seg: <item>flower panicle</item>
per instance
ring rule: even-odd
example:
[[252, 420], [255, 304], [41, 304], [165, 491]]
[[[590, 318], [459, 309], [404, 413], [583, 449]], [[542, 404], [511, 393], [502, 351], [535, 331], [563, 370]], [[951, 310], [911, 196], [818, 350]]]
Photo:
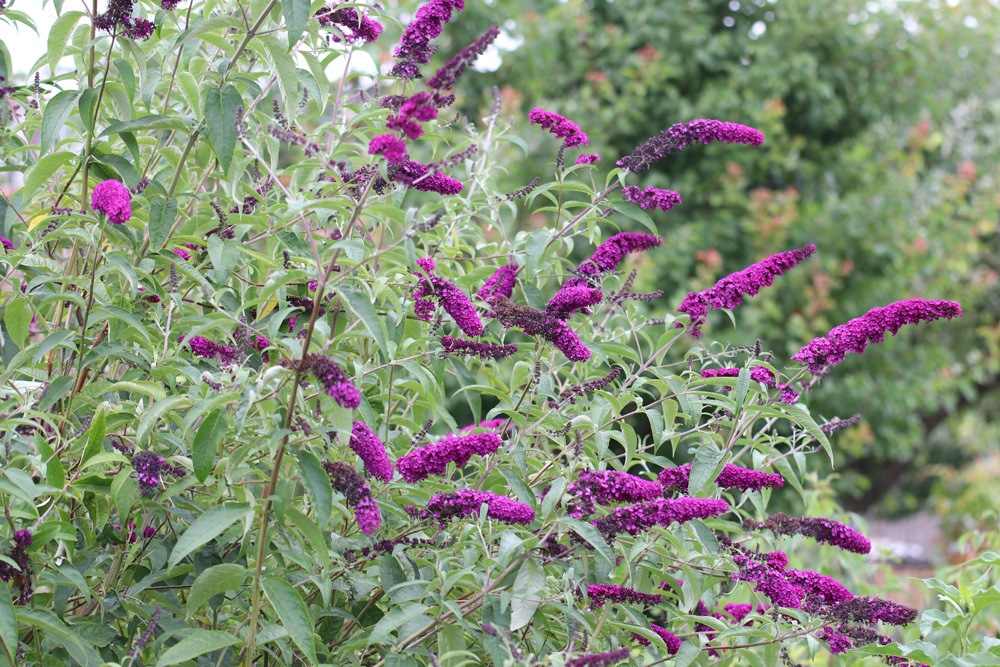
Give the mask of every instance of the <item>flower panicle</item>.
[[609, 515], [591, 522], [608, 540], [622, 533], [634, 535], [647, 531], [656, 526], [666, 527], [673, 523], [684, 523], [690, 520], [713, 517], [727, 512], [731, 509], [726, 501], [719, 499], [683, 497], [673, 499], [661, 498], [614, 509]]
[[626, 200], [637, 205], [644, 210], [649, 209], [667, 211], [682, 203], [680, 194], [671, 190], [648, 187], [642, 190], [636, 186], [624, 186], [623, 195]]
[[570, 147], [589, 144], [589, 138], [577, 124], [558, 114], [539, 108], [535, 108], [530, 111], [528, 116], [530, 124], [537, 124], [563, 141], [563, 147]]
[[455, 463], [458, 468], [463, 466], [474, 456], [486, 456], [496, 452], [503, 446], [503, 442], [495, 432], [487, 432], [465, 435], [453, 435], [447, 436], [438, 441], [415, 449], [398, 459], [395, 464], [405, 481], [412, 483], [418, 482], [432, 475], [443, 475], [446, 471], [449, 463]]
[[626, 502], [633, 503], [656, 499], [662, 495], [662, 489], [659, 483], [642, 478], [623, 471], [613, 470], [583, 471], [575, 481], [568, 486], [566, 492], [571, 498], [567, 504], [567, 512], [570, 517], [578, 519], [586, 518], [593, 514], [596, 509], [596, 504], [604, 505]]
[[854, 553], [867, 554], [871, 552], [871, 542], [856, 530], [840, 522], [820, 517], [792, 517], [780, 512], [771, 516], [765, 522], [755, 522], [751, 520], [744, 523], [744, 527], [750, 529], [766, 529], [777, 535], [790, 535], [799, 534], [812, 538], [818, 542], [828, 544]]
[[343, 495], [348, 504], [354, 508], [356, 521], [364, 534], [371, 535], [377, 531], [381, 524], [381, 514], [377, 503], [372, 496], [370, 488], [356, 472], [352, 466], [345, 463], [327, 461], [322, 464], [330, 479], [332, 488]]
[[727, 143], [737, 143], [758, 146], [764, 142], [764, 134], [757, 130], [741, 124], [710, 119], [698, 119], [676, 124], [640, 145], [629, 155], [620, 159], [616, 164], [631, 173], [644, 173], [654, 163], [667, 156], [677, 154], [694, 142], [706, 144], [716, 141]]
[[511, 356], [517, 352], [518, 348], [516, 344], [499, 345], [459, 339], [445, 334], [441, 339], [443, 348], [442, 356], [456, 355], [475, 356], [485, 360], [490, 359], [496, 360]]
[[393, 465], [389, 458], [383, 443], [365, 422], [358, 420], [353, 423], [349, 445], [363, 462], [368, 473], [372, 476], [384, 482], [390, 482], [394, 475]]
[[[745, 468], [731, 464], [726, 464], [715, 480], [716, 484], [723, 488], [737, 488], [743, 491], [758, 491], [764, 488], [780, 488], [785, 484], [782, 476], [776, 473], [769, 473]], [[692, 463], [680, 466], [661, 470], [658, 478], [665, 491], [683, 493], [687, 492]]]
[[566, 667], [610, 667], [628, 659], [631, 655], [631, 649], [622, 646], [621, 648], [605, 652], [589, 654], [570, 659], [566, 661]]
[[445, 63], [427, 82], [428, 87], [436, 90], [438, 94], [453, 89], [457, 80], [466, 68], [474, 64], [475, 62], [500, 35], [500, 31], [497, 25], [493, 25], [470, 44], [461, 50]]
[[641, 606], [653, 606], [661, 604], [665, 601], [664, 596], [657, 594], [647, 594], [625, 586], [606, 584], [592, 584], [587, 586], [587, 594], [591, 601], [590, 609], [597, 609], [602, 607], [607, 603], [620, 603], [633, 604]]
[[426, 519], [434, 518], [440, 524], [445, 524], [456, 518], [464, 518], [478, 515], [483, 505], [487, 505], [487, 517], [504, 523], [528, 525], [535, 520], [535, 510], [525, 503], [489, 492], [465, 488], [449, 494], [438, 494], [432, 497], [422, 515]]

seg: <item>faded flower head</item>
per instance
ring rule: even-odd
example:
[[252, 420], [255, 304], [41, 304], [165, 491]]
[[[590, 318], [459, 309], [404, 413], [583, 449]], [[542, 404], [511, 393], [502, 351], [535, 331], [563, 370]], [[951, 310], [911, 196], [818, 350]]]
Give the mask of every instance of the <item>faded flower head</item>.
[[323, 467], [327, 472], [334, 490], [344, 495], [345, 499], [350, 506], [354, 507], [356, 520], [363, 533], [370, 535], [377, 531], [381, 523], [381, 515], [378, 505], [372, 496], [370, 489], [361, 477], [355, 471], [353, 467], [345, 463], [324, 462]]
[[800, 534], [812, 538], [819, 542], [829, 544], [858, 554], [868, 554], [871, 550], [871, 542], [857, 531], [843, 523], [822, 517], [818, 518], [810, 517], [791, 517], [781, 512], [771, 516], [766, 521], [758, 523], [751, 521], [744, 522], [744, 527], [750, 529], [767, 529], [776, 535], [789, 535]]
[[305, 356], [302, 362], [302, 367], [314, 376], [323, 387], [326, 393], [334, 399], [341, 407], [353, 409], [360, 405], [361, 396], [357, 389], [340, 368], [330, 357], [317, 353], [313, 353]]
[[131, 194], [126, 186], [118, 180], [109, 179], [102, 182], [95, 187], [91, 196], [91, 209], [107, 215], [110, 222], [117, 224], [122, 224], [128, 221], [132, 216], [131, 203]]
[[625, 186], [623, 189], [623, 195], [626, 200], [637, 205], [644, 210], [648, 208], [665, 211], [670, 210], [681, 203], [681, 196], [675, 191], [650, 187], [641, 190], [636, 186]]

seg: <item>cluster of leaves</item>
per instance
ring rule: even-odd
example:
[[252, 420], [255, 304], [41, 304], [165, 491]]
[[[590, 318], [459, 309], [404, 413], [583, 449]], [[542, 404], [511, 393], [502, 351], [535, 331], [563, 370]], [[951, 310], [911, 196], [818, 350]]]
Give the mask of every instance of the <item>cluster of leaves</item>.
[[[801, 536], [863, 554], [868, 541], [839, 521], [769, 513], [770, 489], [785, 482], [798, 493], [802, 515], [837, 512], [804, 483], [817, 458], [834, 456], [826, 431], [790, 393], [806, 372], [787, 356], [707, 340], [692, 348], [689, 315], [665, 308], [655, 318], [641, 312], [634, 275], [615, 271], [630, 250], [667, 258], [650, 215], [616, 195], [635, 176], [617, 168], [599, 182], [593, 164], [565, 165], [578, 148], [561, 147], [546, 183], [523, 181], [517, 193], [500, 189], [505, 144], [524, 141], [501, 121], [500, 99], [482, 122], [449, 116], [449, 81], [482, 50], [471, 46], [425, 83], [417, 77], [444, 23], [460, 21], [461, 0], [430, 0], [403, 29], [391, 75], [357, 71], [352, 62], [375, 62], [397, 27], [389, 13], [358, 5], [315, 7], [303, 0], [255, 0], [240, 5], [166, 0], [139, 22], [150, 3], [114, 0], [104, 16], [58, 8], [45, 62], [52, 76], [5, 87], [0, 104], [3, 170], [24, 180], [2, 203], [0, 431], [6, 459], [0, 484], [8, 543], [0, 568], [0, 658], [14, 664], [320, 664], [407, 667], [431, 664], [563, 665], [737, 663], [768, 665], [875, 642], [883, 653], [901, 652], [876, 625], [912, 621], [912, 612], [872, 596], [858, 576], [859, 558], [806, 542]], [[736, 277], [702, 299], [717, 309], [769, 284], [789, 266], [777, 262]], [[700, 140], [758, 136], [747, 129], [701, 124]], [[570, 120], [537, 114], [559, 138], [586, 139]], [[645, 225], [654, 234], [614, 235], [627, 219]], [[524, 210], [541, 225], [531, 232], [516, 229]], [[30, 16], [7, 8], [0, 19], [29, 24]], [[796, 569], [808, 563], [844, 580]], [[63, 56], [73, 59], [75, 71], [58, 73]]]

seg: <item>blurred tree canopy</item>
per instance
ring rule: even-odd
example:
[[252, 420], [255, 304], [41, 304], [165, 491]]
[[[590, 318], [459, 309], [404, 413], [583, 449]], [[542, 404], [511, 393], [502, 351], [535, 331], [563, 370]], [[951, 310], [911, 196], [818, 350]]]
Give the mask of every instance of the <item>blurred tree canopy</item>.
[[[645, 267], [639, 285], [665, 287], [665, 298], [651, 304], [651, 311], [671, 313], [687, 291], [706, 288], [723, 276], [775, 252], [816, 242], [818, 255], [742, 306], [737, 316], [780, 357], [787, 358], [808, 340], [879, 305], [910, 297], [959, 299], [966, 315], [945, 328], [922, 325], [848, 360], [815, 389], [814, 410], [824, 417], [863, 415], [861, 426], [837, 435], [837, 488], [848, 508], [910, 510], [929, 492], [931, 463], [957, 467], [971, 460], [996, 433], [987, 416], [996, 409], [1000, 383], [1000, 310], [998, 209], [1000, 205], [1000, 68], [990, 67], [1000, 35], [1000, 9], [989, 2], [936, 3], [769, 1], [548, 0], [468, 5], [437, 57], [442, 61], [496, 22], [504, 29], [501, 69], [488, 79], [499, 84], [506, 113], [521, 117], [538, 105], [572, 118], [586, 131], [605, 171], [642, 141], [675, 122], [704, 117], [735, 121], [764, 130], [768, 140], [759, 150], [700, 145], [654, 166], [641, 184], [676, 189], [685, 199], [678, 209], [653, 216], [672, 253], [669, 260]], [[527, 137], [528, 151], [508, 149], [511, 190], [552, 169], [556, 145], [541, 132]], [[493, 102], [480, 77], [467, 76], [459, 100], [472, 118]], [[954, 428], [961, 414], [973, 416], [976, 427]], [[709, 324], [717, 329], [731, 325], [719, 314]], [[733, 345], [753, 343], [734, 336]]]

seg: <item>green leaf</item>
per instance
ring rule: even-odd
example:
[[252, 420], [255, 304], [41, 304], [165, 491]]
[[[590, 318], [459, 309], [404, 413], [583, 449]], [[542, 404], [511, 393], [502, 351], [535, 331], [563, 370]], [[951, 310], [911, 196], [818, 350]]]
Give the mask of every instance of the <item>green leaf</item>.
[[831, 445], [828, 438], [822, 431], [811, 415], [806, 409], [799, 405], [784, 405], [784, 410], [791, 415], [793, 420], [802, 427], [815, 439], [819, 442], [828, 456], [832, 467], [834, 464], [834, 458]]
[[674, 663], [675, 667], [687, 667], [693, 663], [700, 653], [700, 646], [693, 642], [689, 641], [685, 641], [681, 645], [674, 657]]
[[615, 568], [615, 558], [609, 546], [598, 529], [591, 524], [567, 517], [559, 517], [559, 522], [568, 526], [583, 539], [593, 546], [596, 552], [609, 568]]
[[386, 340], [387, 336], [384, 319], [376, 313], [370, 297], [357, 290], [342, 287], [339, 292], [362, 321], [376, 340], [383, 355], [387, 357], [389, 351]]
[[[60, 130], [64, 127], [69, 116], [72, 112], [79, 94], [78, 90], [66, 90], [58, 93], [44, 105], [43, 113], [43, 119], [41, 132], [40, 151], [44, 155], [56, 142]], [[82, 14], [79, 12], [72, 12], [76, 14]]]
[[390, 553], [386, 553], [380, 560], [379, 565], [379, 577], [383, 590], [388, 594], [394, 588], [400, 584], [405, 583], [407, 579], [396, 557]]
[[240, 643], [242, 640], [231, 634], [223, 631], [198, 629], [164, 652], [156, 664], [159, 667], [177, 664], [191, 660], [196, 657]]
[[52, 613], [46, 610], [21, 608], [18, 612], [18, 620], [46, 631], [46, 638], [50, 640], [55, 639], [54, 635], [60, 637], [62, 641], [56, 640], [64, 646], [75, 661], [84, 667], [100, 667], [104, 662], [90, 644], [86, 642], [69, 626]]
[[228, 416], [225, 411], [218, 409], [208, 415], [198, 429], [195, 435], [192, 447], [192, 461], [195, 475], [200, 482], [204, 482], [210, 473], [214, 465], [219, 443], [229, 429]]
[[6, 585], [0, 585], [0, 649], [2, 653], [0, 657], [6, 659], [10, 667], [16, 667], [15, 657], [17, 652], [18, 643], [17, 616], [10, 592], [10, 588]]
[[217, 233], [208, 238], [207, 247], [209, 256], [212, 262], [215, 274], [214, 280], [217, 285], [228, 281], [239, 260], [243, 247], [239, 240], [224, 241]]
[[[65, 483], [65, 472], [61, 462], [48, 442], [46, 438], [39, 436], [35, 440], [42, 461], [45, 465], [46, 483], [50, 486], [56, 488], [62, 488]], [[75, 380], [75, 378], [66, 378], [71, 379]]]
[[746, 368], [741, 368], [733, 396], [736, 411], [741, 410], [745, 401], [750, 385], [750, 371]]
[[53, 177], [56, 172], [78, 156], [71, 152], [64, 151], [47, 155], [38, 160], [25, 177], [22, 193], [22, 201], [28, 202], [33, 194], [44, 184], [52, 184]]
[[205, 116], [208, 136], [224, 171], [228, 171], [233, 155], [236, 142], [236, 126], [237, 108], [242, 105], [242, 99], [238, 91], [231, 83], [220, 89], [213, 86], [208, 87], [205, 104]]
[[166, 200], [157, 198], [150, 203], [148, 228], [150, 248], [153, 252], [161, 249], [166, 241], [175, 218], [177, 209], [177, 199], [171, 198]]
[[26, 297], [16, 295], [7, 304], [4, 310], [4, 323], [12, 341], [19, 349], [23, 349], [28, 335], [30, 322], [33, 316], [33, 312]]
[[70, 41], [69, 37], [78, 22], [86, 13], [79, 11], [69, 11], [64, 13], [55, 20], [50, 29], [47, 41], [47, 49], [46, 53], [50, 70], [55, 73], [57, 65]]
[[168, 412], [177, 411], [189, 407], [191, 403], [191, 399], [186, 396], [174, 396], [154, 403], [147, 408], [142, 417], [136, 430], [136, 439], [137, 443], [145, 443], [148, 439], [150, 433], [153, 428]]
[[288, 44], [290, 49], [298, 42], [311, 15], [311, 4], [310, 0], [282, 0], [282, 13], [285, 21], [288, 38]]
[[279, 89], [284, 100], [286, 108], [290, 107], [297, 97], [298, 83], [297, 69], [292, 58], [288, 52], [286, 45], [282, 44], [274, 35], [259, 35], [257, 41], [265, 46], [264, 53], [265, 59], [270, 67], [270, 72], [277, 76]]
[[134, 504], [136, 487], [135, 482], [131, 474], [119, 474], [113, 480], [111, 486], [111, 496], [119, 515], [119, 519], [123, 522], [130, 512]]
[[262, 585], [267, 597], [293, 641], [309, 659], [307, 664], [318, 664], [315, 648], [313, 623], [307, 607], [299, 592], [290, 584], [284, 580], [272, 577], [267, 577], [262, 580]]
[[241, 565], [230, 563], [224, 563], [207, 568], [196, 578], [190, 589], [187, 605], [187, 614], [191, 615], [199, 609], [213, 597], [223, 592], [239, 590], [243, 585], [246, 578], [247, 570]]
[[108, 127], [102, 132], [100, 136], [104, 136], [129, 132], [153, 130], [187, 130], [188, 126], [183, 119], [176, 117], [171, 117], [153, 114], [114, 124]]
[[542, 565], [532, 557], [522, 563], [514, 582], [511, 603], [511, 621], [510, 630], [515, 631], [529, 624], [541, 602], [540, 594], [545, 584], [544, 570]]
[[332, 490], [330, 480], [317, 457], [307, 450], [300, 450], [297, 455], [301, 477], [313, 507], [313, 513], [320, 528], [325, 528], [329, 524], [332, 508]]
[[405, 603], [400, 607], [394, 609], [381, 618], [371, 632], [368, 639], [369, 643], [385, 643], [389, 638], [389, 634], [404, 624], [423, 614], [429, 607], [418, 603]]
[[92, 132], [95, 126], [95, 115], [97, 103], [100, 96], [99, 91], [93, 88], [88, 88], [83, 90], [80, 96], [78, 104], [81, 118], [86, 128]]
[[103, 407], [97, 409], [90, 426], [87, 443], [81, 461], [81, 465], [86, 463], [90, 459], [101, 451], [106, 433], [106, 416]]
[[719, 449], [711, 443], [700, 446], [696, 453], [689, 476], [688, 493], [693, 496], [697, 496], [704, 487], [718, 476], [719, 465], [725, 455], [725, 451]]
[[244, 503], [235, 503], [214, 507], [198, 517], [178, 539], [168, 561], [167, 570], [172, 569], [186, 556], [223, 533], [235, 522], [246, 518], [252, 511], [249, 505]]

